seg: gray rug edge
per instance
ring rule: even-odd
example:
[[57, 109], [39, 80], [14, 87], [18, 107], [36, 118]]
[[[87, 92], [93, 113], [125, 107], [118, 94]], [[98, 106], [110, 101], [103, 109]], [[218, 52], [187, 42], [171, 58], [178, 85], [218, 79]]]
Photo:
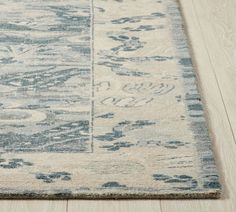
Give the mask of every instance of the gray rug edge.
[[143, 199], [151, 199], [155, 200], [162, 199], [217, 199], [221, 198], [221, 189], [211, 189], [208, 191], [199, 191], [188, 193], [180, 192], [182, 193], [171, 193], [149, 192], [135, 191], [131, 192], [127, 191], [122, 191], [115, 189], [108, 189], [102, 192], [96, 191], [85, 192], [81, 191], [73, 193], [67, 191], [63, 192], [58, 192], [51, 190], [52, 193], [44, 192], [46, 193], [39, 193], [39, 191], [32, 192], [32, 191], [27, 192], [25, 191], [21, 193], [13, 192], [0, 193], [0, 199], [11, 200], [13, 199], [18, 200], [23, 199], [28, 200], [32, 199], [45, 200], [65, 200], [74, 199], [81, 200], [79, 199], [90, 200], [101, 200], [124, 199], [128, 200]]

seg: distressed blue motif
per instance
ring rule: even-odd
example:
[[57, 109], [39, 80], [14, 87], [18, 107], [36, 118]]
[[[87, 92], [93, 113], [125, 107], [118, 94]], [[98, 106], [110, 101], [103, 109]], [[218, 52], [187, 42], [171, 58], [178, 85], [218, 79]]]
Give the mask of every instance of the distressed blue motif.
[[104, 188], [122, 188], [127, 186], [123, 185], [122, 185], [117, 182], [108, 182], [106, 183], [105, 183], [101, 186]]
[[165, 183], [169, 184], [173, 184], [173, 187], [178, 190], [190, 190], [195, 189], [198, 185], [197, 181], [190, 176], [186, 175], [177, 175], [171, 176], [160, 174], [154, 174], [153, 176], [154, 180], [159, 181], [163, 181]]
[[[12, 0], [3, 4], [5, 5], [16, 4], [21, 8], [19, 12], [14, 13], [10, 10], [6, 10], [3, 17], [0, 22], [0, 31], [5, 32], [0, 34], [0, 41], [2, 48], [0, 51], [1, 56], [0, 61], [1, 66], [0, 83], [5, 88], [1, 93], [7, 98], [1, 98], [1, 104], [0, 125], [3, 126], [7, 123], [18, 119], [22, 120], [21, 130], [14, 130], [20, 125], [12, 125], [8, 128], [2, 127], [0, 138], [1, 140], [0, 147], [6, 151], [43, 152], [91, 152], [91, 142], [87, 134], [90, 123], [90, 111], [71, 111], [66, 108], [73, 107], [82, 107], [89, 104], [90, 93], [86, 92], [87, 88], [91, 86], [91, 69], [90, 64], [91, 50], [90, 46], [91, 34], [91, 23], [90, 7], [89, 3], [84, 1], [79, 4], [75, 1], [71, 1], [67, 4], [50, 1], [45, 1], [40, 3], [24, 1], [22, 3]], [[22, 102], [9, 111], [8, 100], [12, 105], [16, 102]], [[27, 16], [28, 13], [34, 13], [33, 17]], [[34, 118], [35, 114], [38, 118], [38, 120]]]
[[15, 158], [7, 160], [5, 159], [1, 159], [0, 157], [0, 168], [7, 169], [14, 169], [19, 167], [28, 166], [32, 166], [33, 164], [33, 163], [26, 161], [22, 160], [24, 159]]
[[219, 197], [221, 187], [214, 159], [200, 94], [197, 87], [196, 76], [185, 33], [179, 7], [176, 0], [143, 0], [135, 1], [113, 0], [45, 0], [39, 1], [22, 0], [11, 0], [0, 3], [0, 44], [0, 168], [1, 172], [0, 197], [59, 198], [147, 198]]
[[52, 183], [56, 181], [56, 180], [69, 181], [71, 180], [71, 174], [67, 172], [53, 172], [48, 174], [40, 173], [36, 173], [36, 179], [41, 180], [46, 183]]

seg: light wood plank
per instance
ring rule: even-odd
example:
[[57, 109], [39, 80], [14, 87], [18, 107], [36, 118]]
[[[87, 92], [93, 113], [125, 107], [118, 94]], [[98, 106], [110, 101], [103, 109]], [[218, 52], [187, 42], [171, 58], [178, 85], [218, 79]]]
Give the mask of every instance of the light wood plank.
[[66, 200], [60, 201], [48, 200], [1, 200], [0, 203], [0, 212], [66, 212], [67, 210], [67, 202]]
[[193, 0], [194, 4], [199, 21], [199, 23], [201, 30], [204, 35], [205, 44], [211, 61], [212, 66], [213, 66], [225, 105], [227, 112], [228, 118], [230, 121], [232, 130], [236, 136], [236, 99], [235, 95], [236, 89], [236, 26], [236, 13], [235, 15], [236, 7], [236, 0], [211, 0], [207, 1], [203, 0]]
[[[218, 212], [231, 212], [236, 211], [236, 183], [235, 185], [236, 173], [235, 167], [236, 159], [236, 147], [232, 132], [220, 91], [218, 85], [215, 73], [215, 66], [211, 60], [211, 55], [215, 50], [215, 45], [210, 45], [210, 52], [206, 47], [206, 36], [212, 35], [213, 31], [211, 31], [210, 26], [214, 23], [208, 23], [209, 19], [204, 19], [205, 13], [209, 13], [209, 9], [217, 1], [213, 0], [206, 1], [198, 0], [181, 0], [181, 3], [189, 33], [193, 48], [193, 52], [195, 57], [198, 69], [198, 73], [200, 80], [203, 94], [208, 110], [208, 114], [210, 121], [211, 129], [215, 138], [214, 141], [215, 150], [218, 164], [222, 177], [222, 182], [224, 185], [224, 195], [222, 199], [218, 200], [190, 200], [172, 201], [164, 200], [160, 202], [164, 212], [172, 212], [176, 211], [187, 212], [209, 212], [213, 211]], [[236, 97], [230, 91], [229, 95], [236, 100]], [[226, 84], [231, 83], [226, 78], [224, 78]], [[218, 51], [218, 60], [221, 55]], [[218, 37], [217, 33], [216, 31], [214, 37]], [[233, 112], [236, 113], [236, 106]], [[201, 30], [201, 25], [205, 30]], [[227, 9], [223, 12], [227, 13]], [[206, 2], [203, 5], [202, 2]], [[212, 36], [211, 39], [215, 39]], [[226, 109], [228, 109], [227, 104]]]
[[78, 201], [80, 200], [70, 200], [68, 205], [68, 212], [155, 212], [161, 212], [160, 204], [160, 200], [96, 200], [92, 201], [88, 200]]

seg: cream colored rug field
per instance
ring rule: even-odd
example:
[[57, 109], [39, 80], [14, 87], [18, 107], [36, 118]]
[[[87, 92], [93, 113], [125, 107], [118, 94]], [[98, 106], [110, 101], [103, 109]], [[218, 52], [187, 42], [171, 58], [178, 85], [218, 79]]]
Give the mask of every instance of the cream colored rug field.
[[220, 187], [202, 104], [196, 82], [196, 71], [193, 67], [179, 6], [175, 0], [9, 0], [0, 2], [0, 158], [0, 198], [87, 198], [91, 199], [102, 198], [214, 198], [219, 197]]

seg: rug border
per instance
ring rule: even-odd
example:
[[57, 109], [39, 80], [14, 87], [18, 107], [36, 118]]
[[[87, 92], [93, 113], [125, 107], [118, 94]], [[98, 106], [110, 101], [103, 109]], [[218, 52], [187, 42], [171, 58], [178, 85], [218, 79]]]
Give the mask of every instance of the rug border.
[[[24, 191], [20, 193], [14, 192], [4, 192], [5, 188], [0, 188], [0, 199], [49, 199], [85, 199], [89, 200], [102, 199], [217, 199], [221, 197], [221, 188], [215, 188], [206, 189], [203, 191], [192, 191], [188, 193], [181, 192], [169, 193], [162, 192], [156, 191], [149, 192], [141, 191], [132, 191], [128, 192], [123, 190], [115, 189], [100, 190], [94, 191], [92, 190], [88, 192], [81, 191], [71, 192], [66, 191], [62, 191], [58, 193], [54, 188], [54, 190], [46, 191], [48, 193], [40, 193], [40, 190], [36, 191]], [[192, 60], [195, 61], [195, 58], [192, 49], [191, 41], [187, 30], [187, 26], [184, 15], [182, 11], [182, 6], [179, 0], [170, 0], [176, 2], [176, 5], [179, 10], [179, 14], [181, 17], [181, 22], [184, 24], [183, 31], [186, 37], [187, 50]], [[196, 77], [195, 82], [198, 89], [199, 94], [203, 100], [201, 101], [204, 108], [204, 121], [207, 125], [207, 129], [211, 129], [207, 115], [207, 107], [204, 100], [204, 96], [201, 90], [200, 81], [198, 77]], [[213, 140], [211, 136], [211, 130], [207, 130], [210, 137], [210, 149], [203, 149], [210, 151], [214, 156], [213, 145]], [[195, 64], [191, 65], [195, 75], [198, 76], [197, 68]], [[219, 173], [218, 169], [214, 167], [213, 170], [217, 173]], [[216, 162], [215, 157], [214, 158], [214, 163]]]

